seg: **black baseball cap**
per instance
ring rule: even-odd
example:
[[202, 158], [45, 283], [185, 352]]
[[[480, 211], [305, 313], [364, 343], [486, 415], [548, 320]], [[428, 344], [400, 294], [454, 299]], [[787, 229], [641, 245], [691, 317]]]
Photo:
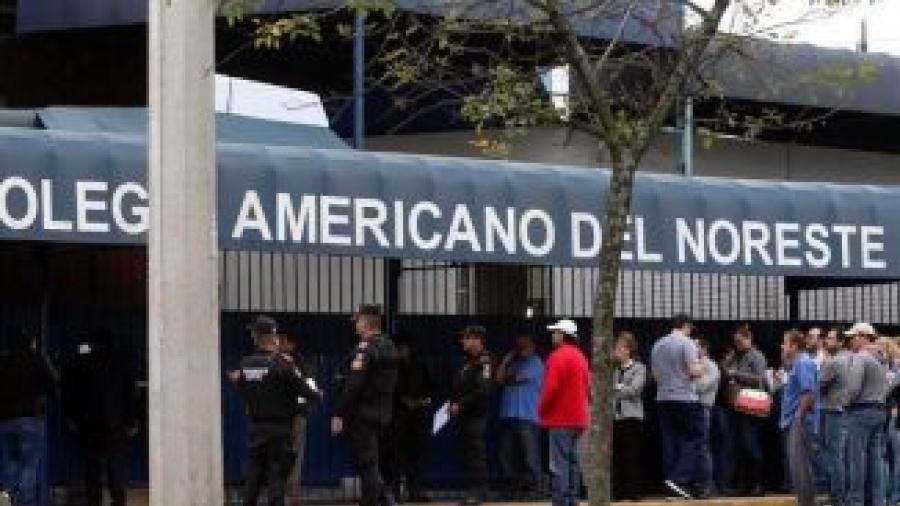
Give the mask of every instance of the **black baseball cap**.
[[248, 330], [255, 335], [272, 335], [277, 334], [277, 322], [272, 318], [265, 315], [258, 315], [247, 327]]

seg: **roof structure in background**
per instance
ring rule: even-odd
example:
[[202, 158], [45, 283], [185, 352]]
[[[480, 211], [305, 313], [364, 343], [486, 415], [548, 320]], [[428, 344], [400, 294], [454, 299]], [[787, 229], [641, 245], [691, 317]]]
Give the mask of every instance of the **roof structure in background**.
[[233, 114], [245, 117], [287, 123], [327, 128], [330, 124], [321, 98], [314, 93], [220, 74], [215, 75], [215, 106], [217, 112]]
[[[900, 93], [896, 93], [896, 84], [900, 79], [900, 58], [888, 55], [865, 54], [866, 63], [875, 69], [868, 79], [836, 86], [829, 82], [828, 72], [839, 72], [859, 62], [860, 53], [849, 50], [824, 48], [812, 45], [758, 40], [751, 44], [755, 62], [749, 66], [735, 58], [722, 60], [719, 73], [724, 97], [758, 102], [841, 110], [883, 115], [900, 115]], [[86, 28], [143, 23], [147, 18], [147, 0], [19, 0], [17, 11], [17, 28], [20, 33]], [[462, 12], [475, 17], [509, 17], [527, 19], [527, 0], [506, 0], [495, 2], [480, 0], [397, 0], [398, 8], [430, 15]], [[634, 22], [626, 24], [624, 35], [627, 41], [650, 44], [667, 44], [673, 41], [678, 19], [659, 10], [665, 2], [647, 0], [645, 9], [634, 12]], [[256, 6], [259, 13], [274, 13], [333, 8], [345, 5], [341, 0], [264, 0]], [[582, 35], [601, 39], [610, 37], [618, 28], [618, 20], [600, 19], [579, 13], [575, 23]], [[657, 24], [652, 32], [640, 22], [648, 16], [663, 18], [663, 30]]]
[[813, 45], [756, 40], [749, 43], [744, 51], [748, 56], [739, 58], [735, 55], [723, 58], [714, 73], [721, 82], [726, 97], [739, 99], [887, 115], [900, 115], [900, 95], [897, 91], [897, 84], [900, 80], [900, 57], [884, 54], [872, 54], [843, 49], [828, 49]]
[[[148, 2], [144, 0], [19, 0], [17, 15], [17, 30], [21, 33], [144, 23], [148, 18]], [[396, 7], [402, 10], [430, 15], [442, 15], [450, 13], [471, 18], [510, 18], [528, 21], [531, 8], [527, 0], [507, 0], [486, 2], [482, 0], [396, 0]], [[622, 33], [622, 38], [631, 42], [651, 44], [672, 43], [679, 27], [679, 18], [665, 3], [654, 0], [640, 0], [643, 5], [633, 8], [628, 1], [622, 1], [621, 11], [630, 10], [632, 14]], [[622, 18], [607, 3], [603, 5], [602, 14], [594, 15], [584, 9], [584, 4], [573, 2], [572, 10], [579, 12], [573, 22], [582, 36], [602, 38], [611, 36], [619, 30]], [[249, 3], [254, 13], [267, 14], [341, 8], [347, 4], [345, 0], [263, 0]], [[653, 26], [648, 28], [645, 22], [652, 15]]]

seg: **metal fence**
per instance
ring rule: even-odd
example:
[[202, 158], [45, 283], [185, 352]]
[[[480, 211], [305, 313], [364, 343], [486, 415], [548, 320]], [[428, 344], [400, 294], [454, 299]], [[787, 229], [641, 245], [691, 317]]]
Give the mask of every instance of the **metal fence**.
[[[592, 268], [451, 263], [404, 259], [400, 264], [397, 313], [427, 315], [477, 315], [589, 317], [592, 313], [600, 269]], [[385, 304], [387, 260], [382, 259], [259, 252], [225, 251], [221, 263], [222, 310], [242, 312], [349, 313], [361, 302]], [[615, 314], [621, 318], [666, 318], [680, 312], [689, 313], [699, 320], [778, 321], [790, 320], [791, 295], [785, 277], [624, 270], [620, 276]], [[797, 320], [846, 322], [864, 320], [879, 324], [900, 324], [900, 283], [873, 282], [862, 286], [830, 287], [796, 292]]]

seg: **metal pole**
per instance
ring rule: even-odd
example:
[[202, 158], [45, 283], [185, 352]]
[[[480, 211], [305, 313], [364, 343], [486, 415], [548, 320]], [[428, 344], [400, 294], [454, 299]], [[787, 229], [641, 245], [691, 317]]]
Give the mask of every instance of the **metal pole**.
[[399, 282], [402, 271], [402, 264], [400, 259], [385, 259], [385, 289], [384, 298], [385, 308], [384, 312], [385, 316], [385, 329], [389, 334], [393, 334], [397, 331], [396, 320], [399, 304]]
[[[49, 245], [38, 245], [35, 252], [40, 268], [41, 299], [40, 310], [39, 345], [41, 354], [49, 356], [51, 352], [48, 348], [49, 332], [49, 315], [51, 295], [50, 285], [51, 281], [51, 251]], [[43, 504], [47, 504], [50, 498], [49, 473], [49, 446], [44, 439], [41, 445], [41, 467], [39, 481], [39, 497]], [[45, 413], [43, 422], [47, 424], [47, 417]], [[58, 392], [55, 401], [60, 401]]]
[[694, 126], [693, 99], [690, 95], [683, 96], [683, 119], [681, 131], [682, 137], [682, 145], [681, 147], [683, 176], [690, 177], [694, 175], [693, 165], [693, 132]]
[[219, 314], [214, 101], [214, 17], [218, 0], [151, 0], [149, 22], [149, 150], [148, 154], [150, 218], [148, 249], [148, 310], [150, 506], [220, 506], [224, 505]]
[[[683, 175], [687, 177], [693, 176], [693, 130], [694, 126], [693, 109], [693, 99], [685, 89], [681, 90], [681, 100], [676, 103], [676, 109], [681, 109], [676, 115], [678, 125], [681, 135], [681, 167]], [[678, 13], [682, 39], [687, 26], [686, 7], [683, 3], [679, 2], [677, 9]], [[689, 83], [684, 83], [685, 88]]]
[[353, 133], [354, 147], [357, 149], [364, 149], [365, 126], [364, 79], [365, 57], [365, 15], [362, 10], [357, 10], [355, 14], [354, 33], [354, 51], [353, 55], [354, 73], [353, 91], [354, 101], [354, 129]]

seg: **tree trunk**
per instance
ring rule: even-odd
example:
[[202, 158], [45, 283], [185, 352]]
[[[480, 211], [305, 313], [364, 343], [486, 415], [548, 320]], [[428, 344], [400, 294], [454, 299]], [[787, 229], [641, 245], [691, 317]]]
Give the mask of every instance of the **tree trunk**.
[[608, 506], [611, 502], [611, 480], [613, 413], [613, 376], [615, 368], [611, 353], [614, 342], [614, 321], [623, 237], [631, 207], [633, 179], [636, 165], [633, 161], [613, 158], [611, 179], [607, 196], [600, 262], [600, 277], [594, 307], [591, 352], [592, 375], [591, 384], [592, 397], [589, 442], [588, 497], [590, 506]]

